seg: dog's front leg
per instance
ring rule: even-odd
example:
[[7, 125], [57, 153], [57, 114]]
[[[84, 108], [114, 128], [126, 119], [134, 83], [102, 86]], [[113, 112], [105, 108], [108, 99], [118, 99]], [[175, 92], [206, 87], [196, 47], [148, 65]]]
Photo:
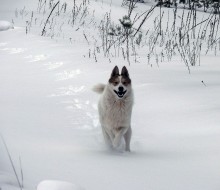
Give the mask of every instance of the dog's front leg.
[[112, 148], [112, 140], [110, 136], [107, 132], [103, 126], [102, 129], [102, 130], [105, 142], [108, 147], [108, 148]]
[[102, 129], [104, 137], [106, 143], [109, 148], [113, 148], [113, 144], [114, 138], [115, 137], [111, 129], [110, 131], [109, 128], [102, 127]]
[[126, 145], [125, 150], [130, 152], [130, 143], [132, 132], [131, 127], [129, 127], [129, 128], [124, 135], [125, 143]]
[[115, 130], [117, 131], [115, 137], [113, 141], [113, 145], [115, 148], [119, 146], [123, 135], [125, 134], [128, 129], [127, 127], [120, 127]]

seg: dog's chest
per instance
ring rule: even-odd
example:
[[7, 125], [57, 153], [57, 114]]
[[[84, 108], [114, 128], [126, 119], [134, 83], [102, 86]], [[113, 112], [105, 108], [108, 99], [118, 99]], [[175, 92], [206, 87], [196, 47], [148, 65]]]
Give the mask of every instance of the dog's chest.
[[120, 127], [128, 127], [130, 124], [131, 113], [132, 105], [127, 102], [123, 101], [106, 101], [103, 108], [102, 113], [102, 120], [104, 125], [109, 128], [116, 128], [116, 129]]

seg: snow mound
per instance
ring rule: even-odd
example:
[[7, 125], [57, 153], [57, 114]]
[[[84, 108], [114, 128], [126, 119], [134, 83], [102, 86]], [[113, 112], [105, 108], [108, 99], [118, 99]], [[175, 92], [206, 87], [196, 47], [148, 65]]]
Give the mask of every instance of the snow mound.
[[7, 21], [0, 21], [0, 31], [6, 31], [4, 30], [14, 29], [13, 24]]
[[83, 189], [77, 186], [76, 185], [69, 182], [54, 180], [45, 180], [41, 182], [40, 182], [38, 186], [37, 185], [37, 190], [83, 190]]

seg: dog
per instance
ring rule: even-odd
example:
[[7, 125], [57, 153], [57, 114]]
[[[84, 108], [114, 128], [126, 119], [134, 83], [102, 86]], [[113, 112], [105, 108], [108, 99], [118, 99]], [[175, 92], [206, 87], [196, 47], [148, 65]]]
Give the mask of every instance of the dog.
[[131, 81], [127, 68], [124, 66], [121, 71], [121, 74], [119, 74], [119, 69], [116, 65], [112, 71], [111, 75], [107, 84], [99, 84], [93, 87], [93, 91], [97, 92], [97, 93], [101, 94], [98, 105], [99, 119], [102, 129], [104, 139], [108, 147], [112, 148], [116, 148], [120, 146], [123, 137], [125, 141], [125, 151], [130, 151], [130, 142], [132, 133], [131, 124], [131, 119], [133, 103], [133, 92], [132, 88]]

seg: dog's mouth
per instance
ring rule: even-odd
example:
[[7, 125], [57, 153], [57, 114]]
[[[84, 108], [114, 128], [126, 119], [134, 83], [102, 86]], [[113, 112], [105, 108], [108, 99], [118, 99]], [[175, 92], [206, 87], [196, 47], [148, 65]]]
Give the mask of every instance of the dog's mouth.
[[127, 90], [123, 91], [118, 91], [114, 90], [114, 91], [117, 95], [119, 98], [124, 98], [122, 97], [126, 94]]

